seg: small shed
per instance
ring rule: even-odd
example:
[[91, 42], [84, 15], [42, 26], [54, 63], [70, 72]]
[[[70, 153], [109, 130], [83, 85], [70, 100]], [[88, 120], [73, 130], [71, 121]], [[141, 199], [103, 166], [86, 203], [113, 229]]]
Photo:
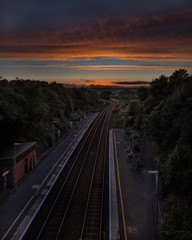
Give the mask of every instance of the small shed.
[[16, 179], [17, 183], [25, 174], [32, 170], [36, 167], [36, 142], [26, 142], [24, 143], [16, 143], [0, 152], [0, 185], [5, 187], [5, 183], [7, 187], [13, 187]]

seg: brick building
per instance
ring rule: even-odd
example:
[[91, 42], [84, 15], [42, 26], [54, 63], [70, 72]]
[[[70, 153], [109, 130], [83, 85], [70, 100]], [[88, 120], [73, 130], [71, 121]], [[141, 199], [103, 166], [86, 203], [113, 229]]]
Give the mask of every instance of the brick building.
[[[1, 187], [3, 187], [6, 180], [6, 186], [8, 187], [12, 187], [14, 186], [15, 178], [15, 169], [16, 171], [16, 178], [17, 182], [27, 173], [32, 170], [36, 165], [36, 142], [28, 142], [24, 143], [21, 143], [13, 145], [6, 149], [0, 152], [0, 183]], [[15, 166], [15, 158], [16, 160], [16, 169]]]

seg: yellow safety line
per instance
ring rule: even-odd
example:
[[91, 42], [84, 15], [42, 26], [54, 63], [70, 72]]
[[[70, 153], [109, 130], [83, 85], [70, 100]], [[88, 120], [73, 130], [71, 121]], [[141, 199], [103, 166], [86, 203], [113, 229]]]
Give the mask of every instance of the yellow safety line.
[[[71, 143], [67, 148], [65, 151], [54, 165], [39, 187], [38, 188], [36, 192], [38, 192], [42, 186], [53, 170], [57, 165], [61, 159], [65, 154], [71, 146], [75, 141], [77, 138], [87, 125], [85, 125], [81, 130], [79, 133], [74, 139]], [[19, 214], [15, 220], [5, 234], [1, 240], [4, 240], [5, 238], [8, 234], [19, 218], [27, 207], [34, 197], [36, 195], [32, 196], [28, 202]]]
[[15, 224], [24, 211], [27, 207], [34, 197], [33, 195], [28, 202], [17, 217], [10, 227], [5, 234], [1, 240], [4, 240], [6, 236], [7, 236], [11, 229]]
[[38, 192], [43, 185], [44, 183], [47, 179], [51, 173], [57, 165], [60, 159], [54, 164], [54, 165], [50, 171], [45, 178], [41, 184], [38, 188], [36, 192]]
[[50, 171], [41, 184], [38, 188], [37, 191], [38, 192], [42, 186], [49, 176], [53, 170], [57, 165], [61, 159], [66, 153], [70, 148], [72, 145], [76, 140], [81, 133], [85, 128], [87, 125], [87, 123], [81, 130], [78, 134], [73, 140], [62, 155], [60, 157], [56, 163], [54, 165]]
[[127, 240], [127, 235], [126, 228], [125, 219], [124, 210], [123, 203], [122, 194], [120, 181], [119, 168], [118, 162], [117, 151], [116, 144], [115, 129], [114, 132], [114, 138], [115, 154], [116, 159], [117, 171], [118, 182], [120, 195], [121, 208], [123, 221], [123, 225], [125, 240]]

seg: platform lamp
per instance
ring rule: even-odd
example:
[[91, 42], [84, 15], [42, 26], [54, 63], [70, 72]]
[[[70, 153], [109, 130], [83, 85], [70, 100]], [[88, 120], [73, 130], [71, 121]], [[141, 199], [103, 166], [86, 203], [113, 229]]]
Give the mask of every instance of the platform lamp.
[[14, 190], [17, 191], [17, 179], [16, 164], [16, 147], [22, 144], [20, 143], [15, 143], [13, 144], [14, 148], [14, 174], [15, 172], [14, 176], [15, 174], [14, 179]]
[[54, 120], [52, 122], [52, 132], [53, 130], [52, 134], [53, 148], [55, 148], [55, 131], [54, 126], [55, 128], [54, 124], [57, 122]]
[[125, 125], [126, 125], [125, 121], [126, 121], [125, 117], [120, 117], [123, 119], [124, 119], [123, 129], [125, 132]]
[[[132, 145], [131, 143], [132, 147], [132, 166], [134, 163], [134, 131], [132, 130], [128, 132], [131, 133], [132, 137]], [[136, 164], [137, 166], [137, 163]]]
[[153, 174], [155, 175], [156, 181], [156, 239], [158, 239], [158, 184], [159, 186], [158, 182], [159, 178], [158, 180], [159, 176], [159, 171], [155, 170], [151, 171], [148, 171], [148, 173]]

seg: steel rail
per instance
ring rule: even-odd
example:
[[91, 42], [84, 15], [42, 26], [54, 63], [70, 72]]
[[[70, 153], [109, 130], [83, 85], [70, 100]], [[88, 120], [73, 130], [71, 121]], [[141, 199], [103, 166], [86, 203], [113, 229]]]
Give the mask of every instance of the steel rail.
[[56, 240], [57, 240], [61, 232], [62, 227], [67, 214], [67, 212], [69, 208], [72, 198], [78, 183], [80, 177], [84, 166], [84, 164], [86, 160], [89, 153], [89, 151], [93, 141], [93, 139], [95, 136], [97, 129], [96, 130], [91, 141], [87, 150], [87, 152], [85, 156], [84, 161], [81, 168], [78, 176], [75, 183], [70, 199], [68, 203], [68, 205], [62, 220], [57, 234]]
[[103, 179], [102, 192], [101, 207], [100, 214], [101, 218], [100, 221], [100, 225], [99, 240], [102, 239], [102, 232], [103, 216], [103, 212], [104, 198], [105, 178], [105, 173], [106, 163], [107, 149], [108, 137], [109, 131], [109, 127], [111, 116], [112, 113], [115, 107], [115, 105], [114, 105], [111, 110], [110, 113], [110, 117], [108, 119], [107, 128], [107, 132], [105, 141], [106, 143], [105, 148], [105, 152], [104, 150], [105, 154], [104, 164]]
[[[108, 111], [108, 107], [98, 118], [97, 121], [95, 121], [88, 134], [85, 140], [84, 141], [83, 145], [82, 145], [78, 154], [76, 157], [74, 162], [63, 184], [55, 200], [43, 225], [36, 239], [39, 240], [47, 223], [53, 211], [55, 206], [56, 206], [58, 200], [69, 177], [72, 171], [79, 156], [89, 136], [92, 132], [93, 129], [96, 125], [96, 129], [91, 139], [85, 159], [87, 157], [92, 142], [96, 133], [97, 129], [98, 128], [103, 116], [104, 116], [106, 111]], [[76, 183], [72, 191], [72, 193], [73, 195], [78, 180], [84, 165], [85, 160], [84, 161], [80, 170], [79, 174], [77, 178]], [[64, 215], [65, 217], [68, 208], [69, 206], [69, 202]], [[72, 198], [72, 195], [68, 201], [70, 202]], [[58, 233], [56, 238], [57, 240], [58, 235]], [[60, 226], [63, 224], [61, 222]], [[58, 228], [60, 229], [60, 227]], [[63, 223], [63, 220], [62, 221]]]
[[[63, 225], [64, 222], [67, 214], [68, 209], [69, 209], [70, 205], [73, 195], [78, 183], [80, 175], [82, 174], [80, 173], [77, 180], [75, 184], [74, 190], [71, 196], [70, 200], [68, 204], [68, 208], [67, 207], [66, 212], [64, 216], [59, 229], [57, 238], [56, 238], [57, 240], [60, 236]], [[87, 155], [88, 157], [89, 152], [92, 142], [91, 142], [90, 146], [86, 154], [84, 164], [87, 159]], [[94, 168], [95, 166], [96, 161], [97, 159], [97, 155], [98, 155], [97, 153], [94, 161]], [[100, 146], [100, 142], [97, 147], [97, 151], [98, 153]], [[103, 130], [103, 126], [100, 134], [100, 136], [102, 136]], [[105, 117], [104, 123], [102, 125], [104, 126], [105, 121], [107, 117], [107, 115]], [[106, 111], [108, 115], [108, 112], [110, 108], [108, 109], [106, 110], [108, 111]], [[83, 169], [83, 165], [82, 167], [81, 171]]]
[[[94, 205], [95, 202], [91, 201], [91, 195], [94, 194], [93, 186], [94, 184], [94, 179], [98, 176], [95, 174], [99, 174], [96, 171], [99, 166], [97, 164], [101, 164], [98, 159], [99, 152], [97, 152], [97, 154], [91, 181], [89, 189], [89, 193], [86, 206], [81, 232], [79, 239], [84, 239], [88, 240], [90, 235], [91, 235], [90, 239], [101, 239], [102, 229], [102, 222], [103, 204], [104, 186], [105, 174], [106, 154], [108, 138], [108, 133], [110, 118], [111, 114], [113, 110], [113, 106], [107, 114], [105, 123], [104, 122], [102, 130], [103, 128], [102, 134], [106, 136], [105, 137], [104, 142], [105, 140], [104, 155], [102, 169], [100, 170], [102, 175], [101, 185], [101, 195], [99, 199], [99, 203], [100, 211], [97, 210], [97, 212], [100, 212], [98, 222], [94, 219], [94, 226], [95, 227], [91, 226], [91, 229], [94, 229], [94, 232], [97, 231], [96, 234], [90, 231], [90, 219], [94, 216], [89, 216], [91, 211], [91, 215], [92, 213], [93, 215]], [[102, 135], [100, 135], [99, 144], [100, 145], [101, 145]], [[107, 127], [106, 125], [106, 130], [104, 133], [104, 128], [106, 123]], [[98, 228], [100, 229], [95, 229]]]

